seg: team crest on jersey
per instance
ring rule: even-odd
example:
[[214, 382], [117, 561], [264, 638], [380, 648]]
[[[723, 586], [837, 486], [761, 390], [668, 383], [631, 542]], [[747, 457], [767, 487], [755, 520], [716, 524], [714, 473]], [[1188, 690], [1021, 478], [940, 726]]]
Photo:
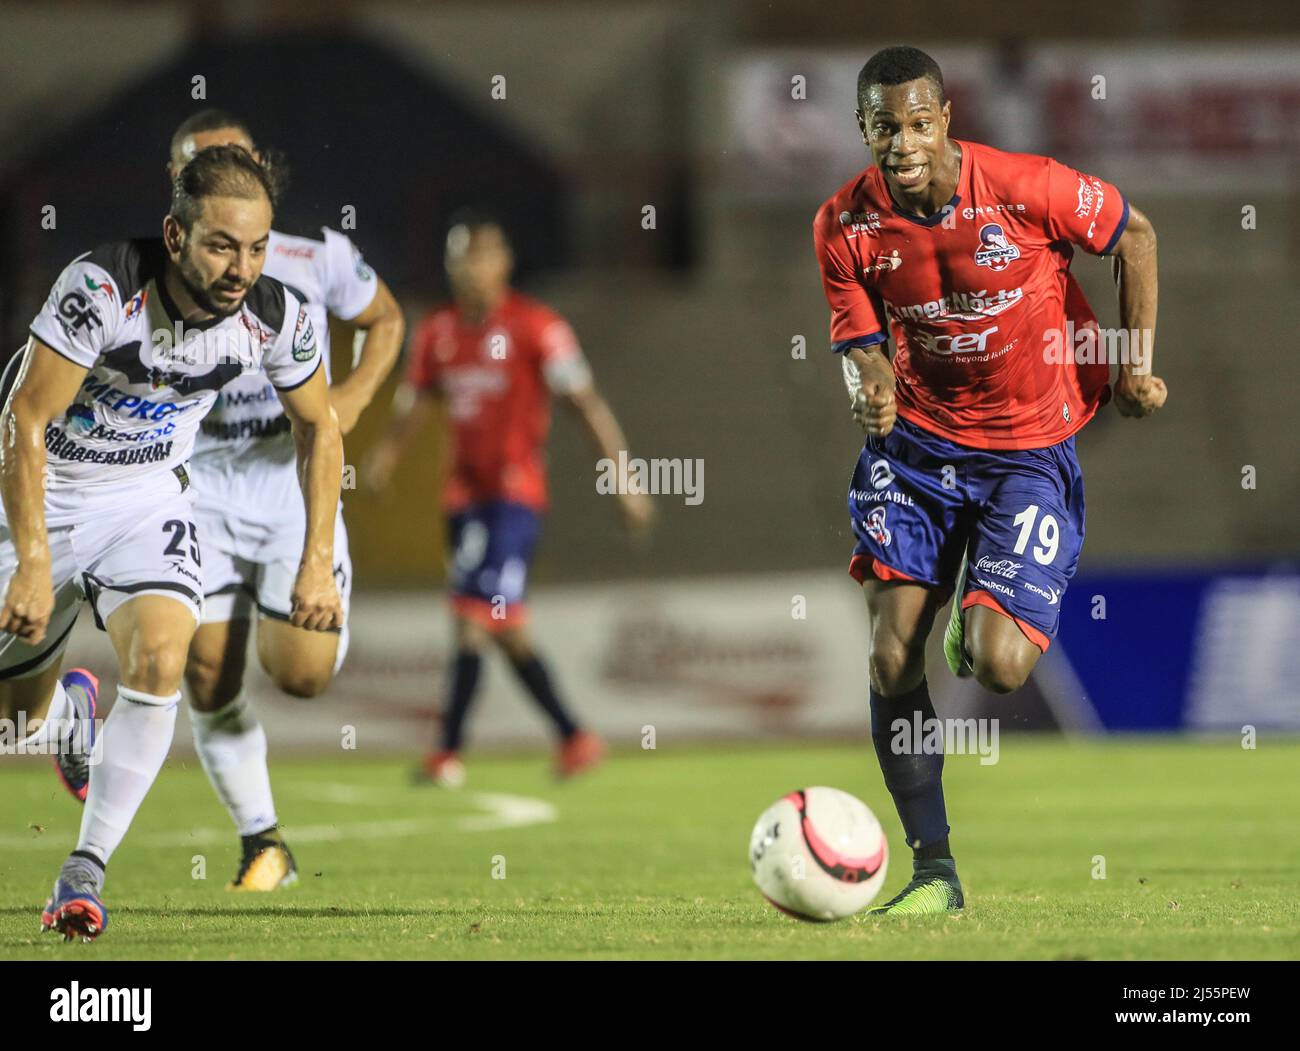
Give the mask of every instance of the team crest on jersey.
[[142, 289], [129, 301], [124, 308], [124, 320], [129, 321], [133, 319], [141, 313], [147, 301], [147, 290]]
[[996, 272], [1004, 270], [1014, 261], [1020, 257], [1020, 249], [1009, 241], [1001, 225], [996, 223], [987, 223], [979, 229], [980, 247], [975, 251], [974, 260], [978, 266], [986, 266]]
[[887, 507], [877, 506], [872, 509], [865, 519], [864, 528], [867, 534], [875, 541], [883, 546], [889, 546], [892, 540], [892, 532], [885, 524]]
[[300, 307], [295, 329], [292, 346], [292, 356], [295, 361], [302, 362], [310, 360], [316, 353], [317, 347], [314, 329], [305, 307]]

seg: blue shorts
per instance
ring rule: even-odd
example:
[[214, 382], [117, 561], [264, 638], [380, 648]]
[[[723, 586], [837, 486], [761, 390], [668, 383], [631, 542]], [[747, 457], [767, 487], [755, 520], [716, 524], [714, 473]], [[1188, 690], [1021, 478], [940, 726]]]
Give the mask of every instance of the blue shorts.
[[1072, 437], [1051, 447], [1027, 450], [980, 450], [952, 443], [900, 418], [888, 436], [868, 438], [855, 469], [847, 502], [856, 542], [849, 572], [857, 579], [909, 580], [934, 587], [946, 597], [952, 592], [964, 552], [970, 559], [961, 608], [982, 604], [1010, 616], [1043, 652], [1057, 632], [1061, 598], [1076, 569], [1084, 535], [1084, 487]]
[[537, 512], [523, 505], [501, 501], [494, 501], [470, 506], [448, 518], [448, 537], [451, 550], [449, 575], [453, 610], [492, 629], [519, 623], [527, 617], [525, 598], [529, 568], [541, 525], [541, 518]]

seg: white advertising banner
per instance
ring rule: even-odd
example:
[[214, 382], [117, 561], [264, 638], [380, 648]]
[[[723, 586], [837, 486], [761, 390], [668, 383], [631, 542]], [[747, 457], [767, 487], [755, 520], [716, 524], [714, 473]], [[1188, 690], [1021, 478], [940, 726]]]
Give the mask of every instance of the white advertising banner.
[[[866, 621], [860, 591], [845, 573], [825, 571], [728, 579], [537, 588], [530, 598], [534, 636], [564, 697], [585, 723], [617, 744], [636, 745], [653, 734], [658, 748], [675, 739], [775, 738], [802, 735], [866, 734], [870, 714], [866, 678]], [[434, 743], [451, 653], [451, 624], [442, 595], [433, 593], [360, 593], [353, 598], [351, 647], [343, 671], [322, 697], [306, 702], [281, 695], [258, 667], [250, 646], [248, 688], [274, 748], [338, 749], [350, 737], [358, 747], [424, 751]], [[469, 745], [548, 746], [548, 728], [501, 655], [494, 653], [487, 660], [469, 730]], [[105, 697], [111, 699], [116, 663], [107, 639], [85, 615], [74, 630], [64, 667], [85, 664], [102, 678]], [[177, 725], [176, 749], [193, 748], [185, 722]]]
[[[1287, 188], [1300, 165], [1300, 46], [1285, 42], [1249, 41], [1228, 44], [1122, 45], [1080, 42], [1016, 47], [936, 47], [931, 53], [943, 70], [954, 113], [951, 134], [1010, 151], [1041, 153], [1102, 176], [1124, 188], [1206, 191]], [[730, 130], [725, 149], [730, 183], [753, 197], [805, 197], [812, 186], [824, 197], [871, 162], [854, 120], [857, 74], [876, 47], [868, 44], [854, 50], [753, 52], [736, 58], [729, 75]]]

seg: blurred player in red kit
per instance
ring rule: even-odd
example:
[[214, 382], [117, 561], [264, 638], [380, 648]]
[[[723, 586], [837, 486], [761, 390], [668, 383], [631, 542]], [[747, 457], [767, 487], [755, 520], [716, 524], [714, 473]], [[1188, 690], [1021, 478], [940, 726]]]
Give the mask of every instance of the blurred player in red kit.
[[937, 63], [915, 47], [891, 47], [874, 55], [859, 73], [857, 120], [874, 162], [822, 204], [814, 223], [814, 243], [831, 312], [831, 348], [842, 355], [855, 417], [867, 435], [849, 490], [850, 519], [857, 541], [849, 568], [864, 590], [870, 626], [870, 691], [872, 734], [880, 765], [913, 852], [914, 878], [897, 897], [871, 911], [902, 915], [958, 911], [965, 902], [952, 857], [942, 784], [943, 752], [908, 739], [899, 728], [936, 717], [925, 676], [925, 643], [939, 609], [953, 596], [944, 650], [952, 670], [999, 694], [1021, 687], [1057, 631], [1061, 597], [1076, 569], [1084, 532], [1083, 483], [1072, 436], [1110, 399], [1109, 364], [1099, 352], [1097, 322], [1069, 268], [1074, 246], [1114, 259], [1122, 328], [1131, 335], [1112, 394], [1121, 415], [1143, 417], [1163, 406], [1168, 389], [1151, 371], [1157, 292], [1155, 233], [1150, 223], [1113, 185], [1042, 156], [1008, 153], [947, 135], [952, 112]]
[[[454, 447], [443, 493], [451, 552], [450, 581], [456, 648], [439, 748], [426, 757], [422, 769], [431, 781], [452, 788], [464, 783], [461, 758], [465, 722], [479, 681], [482, 653], [490, 639], [502, 649], [521, 682], [553, 724], [560, 741], [555, 765], [557, 776], [573, 776], [599, 763], [605, 749], [597, 736], [576, 724], [532, 642], [525, 599], [527, 576], [547, 499], [544, 448], [549, 428], [551, 395], [556, 394], [575, 410], [600, 457], [616, 461], [627, 445], [616, 418], [593, 384], [591, 371], [569, 323], [543, 304], [510, 288], [513, 255], [504, 228], [490, 216], [468, 213], [454, 221], [447, 236], [445, 262], [455, 301], [428, 314], [414, 331], [406, 377], [395, 398], [395, 415], [388, 432], [368, 459], [366, 474], [372, 488], [385, 487], [397, 463], [431, 415], [435, 398], [445, 402]], [[629, 493], [618, 498], [628, 528], [638, 532], [649, 525], [652, 511], [648, 496]]]

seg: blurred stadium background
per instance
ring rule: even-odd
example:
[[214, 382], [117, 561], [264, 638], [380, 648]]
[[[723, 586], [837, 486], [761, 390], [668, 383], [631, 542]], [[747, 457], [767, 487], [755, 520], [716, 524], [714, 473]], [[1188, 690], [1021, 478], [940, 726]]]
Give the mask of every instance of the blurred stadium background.
[[[878, 46], [910, 42], [933, 53], [947, 76], [956, 136], [1053, 156], [1114, 182], [1153, 219], [1159, 234], [1162, 278], [1157, 367], [1173, 396], [1157, 419], [1134, 423], [1106, 409], [1079, 439], [1091, 511], [1081, 571], [1064, 601], [1061, 639], [1022, 692], [997, 702], [938, 669], [932, 677], [940, 714], [1001, 714], [1004, 726], [1071, 731], [1300, 729], [1300, 449], [1295, 408], [1300, 324], [1300, 8], [1289, 2], [1231, 5], [1102, 0], [1079, 6], [976, 0], [921, 20], [912, 5], [643, 2], [118, 2], [0, 4], [0, 331], [13, 349], [62, 265], [100, 241], [156, 232], [166, 207], [165, 150], [175, 124], [202, 105], [244, 114], [260, 141], [287, 153], [294, 177], [277, 226], [341, 225], [345, 208], [355, 208], [354, 239], [415, 319], [442, 296], [441, 237], [448, 215], [468, 204], [503, 214], [520, 256], [519, 284], [571, 318], [637, 456], [702, 459], [704, 502], [658, 496], [659, 527], [647, 549], [629, 549], [578, 427], [559, 413], [551, 445], [553, 506], [532, 582], [538, 633], [575, 705], [612, 739], [755, 737], [866, 732], [865, 623], [857, 589], [844, 572], [851, 547], [844, 496], [861, 437], [849, 415], [810, 242], [815, 207], [868, 161], [853, 120], [855, 72]], [[434, 430], [384, 498], [345, 492], [357, 581], [351, 654], [343, 675], [311, 710], [256, 687], [274, 748], [338, 745], [340, 725], [356, 726], [359, 745], [414, 749], [430, 741], [448, 645], [437, 485], [443, 446]], [[503, 669], [493, 670], [472, 731], [476, 743], [541, 742], [543, 729]], [[1104, 324], [1118, 323], [1107, 264], [1078, 255], [1074, 266]], [[347, 443], [347, 463], [358, 465], [385, 422], [394, 379]], [[106, 642], [83, 617], [71, 652], [112, 667]], [[336, 359], [352, 342], [338, 330]]]

